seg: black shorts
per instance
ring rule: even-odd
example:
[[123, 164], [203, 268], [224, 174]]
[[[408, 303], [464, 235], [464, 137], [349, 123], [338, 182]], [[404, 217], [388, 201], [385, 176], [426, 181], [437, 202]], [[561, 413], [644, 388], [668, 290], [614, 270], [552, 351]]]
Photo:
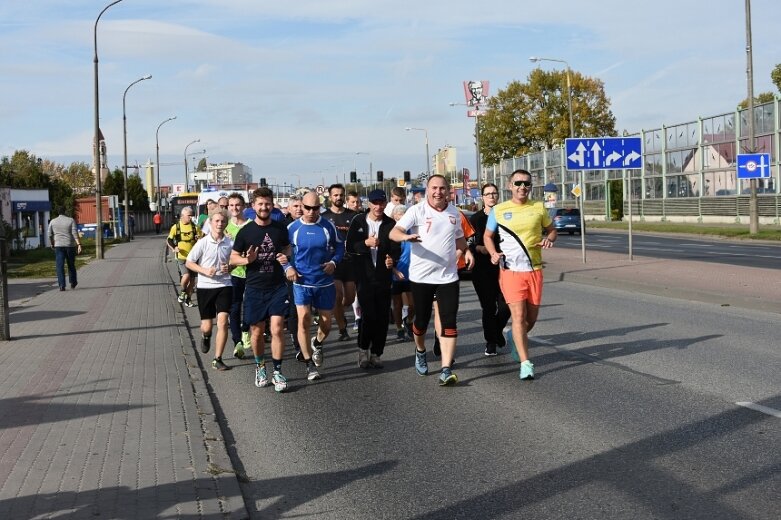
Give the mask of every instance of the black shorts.
[[416, 335], [424, 335], [431, 318], [433, 304], [436, 298], [441, 322], [443, 337], [457, 337], [457, 318], [459, 302], [460, 286], [459, 280], [445, 284], [430, 284], [411, 282], [411, 289], [415, 311], [415, 315], [412, 332]]
[[353, 263], [349, 257], [345, 257], [337, 265], [333, 275], [334, 279], [344, 282], [354, 282], [356, 281]]
[[401, 280], [399, 281], [393, 281], [392, 284], [391, 291], [392, 295], [400, 295], [406, 292], [411, 292], [411, 285], [409, 280]]
[[271, 289], [260, 289], [248, 286], [245, 288], [244, 301], [244, 321], [246, 324], [253, 325], [261, 322], [272, 316], [279, 316], [286, 317], [289, 309], [288, 290], [286, 283], [279, 286]]
[[223, 286], [225, 287], [207, 288], [197, 288], [198, 309], [202, 320], [214, 319], [220, 313], [229, 313], [231, 308], [233, 291], [231, 286]]

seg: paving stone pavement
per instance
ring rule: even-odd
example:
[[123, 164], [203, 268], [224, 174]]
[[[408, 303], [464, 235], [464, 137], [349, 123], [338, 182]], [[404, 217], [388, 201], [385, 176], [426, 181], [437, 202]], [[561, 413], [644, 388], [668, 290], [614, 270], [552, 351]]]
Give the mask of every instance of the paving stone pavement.
[[150, 235], [107, 249], [104, 261], [94, 261], [79, 270], [77, 289], [59, 292], [55, 280], [9, 280], [11, 341], [0, 342], [0, 518], [244, 518], [248, 516], [203, 377], [182, 307], [176, 300], [172, 277], [173, 265], [165, 262], [163, 240]]

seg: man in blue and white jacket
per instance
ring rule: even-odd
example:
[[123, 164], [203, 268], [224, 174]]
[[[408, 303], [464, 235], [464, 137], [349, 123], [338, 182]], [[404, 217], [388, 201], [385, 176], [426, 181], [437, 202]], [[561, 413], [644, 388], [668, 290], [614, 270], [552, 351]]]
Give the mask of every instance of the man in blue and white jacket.
[[[340, 240], [336, 229], [332, 223], [320, 216], [320, 201], [316, 193], [310, 192], [303, 196], [303, 215], [288, 226], [289, 241], [292, 247], [292, 256], [285, 268], [286, 278], [293, 282], [293, 290], [299, 323], [298, 336], [305, 362], [310, 360], [317, 367], [322, 366], [323, 359], [322, 345], [330, 331], [333, 308], [335, 304], [336, 294], [333, 275], [337, 264], [344, 256], [344, 243]], [[318, 309], [320, 317], [319, 327], [310, 344], [310, 328], [312, 321], [311, 307]]]

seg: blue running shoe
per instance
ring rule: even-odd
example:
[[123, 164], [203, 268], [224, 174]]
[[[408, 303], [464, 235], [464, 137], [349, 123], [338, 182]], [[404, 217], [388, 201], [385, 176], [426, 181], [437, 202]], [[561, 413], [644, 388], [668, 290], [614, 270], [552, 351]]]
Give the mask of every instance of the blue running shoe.
[[439, 382], [439, 386], [450, 386], [455, 385], [458, 381], [457, 377], [448, 367], [443, 367], [440, 375]]
[[424, 376], [428, 374], [428, 369], [425, 351], [421, 352], [415, 349], [415, 369], [418, 375]]
[[534, 380], [534, 366], [531, 362], [527, 360], [522, 363], [521, 364], [519, 376], [521, 380]]

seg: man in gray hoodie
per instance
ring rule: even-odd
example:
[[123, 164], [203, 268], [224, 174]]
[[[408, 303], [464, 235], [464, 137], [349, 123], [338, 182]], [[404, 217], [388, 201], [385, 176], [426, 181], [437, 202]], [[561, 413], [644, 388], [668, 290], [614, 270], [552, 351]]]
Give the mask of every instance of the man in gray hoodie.
[[77, 286], [77, 274], [75, 264], [76, 253], [80, 254], [82, 249], [75, 221], [72, 217], [67, 216], [65, 208], [61, 206], [57, 210], [58, 216], [49, 222], [48, 232], [52, 246], [55, 251], [58, 283], [60, 291], [65, 291], [65, 277], [64, 268], [66, 261], [68, 266], [68, 276], [72, 290]]

